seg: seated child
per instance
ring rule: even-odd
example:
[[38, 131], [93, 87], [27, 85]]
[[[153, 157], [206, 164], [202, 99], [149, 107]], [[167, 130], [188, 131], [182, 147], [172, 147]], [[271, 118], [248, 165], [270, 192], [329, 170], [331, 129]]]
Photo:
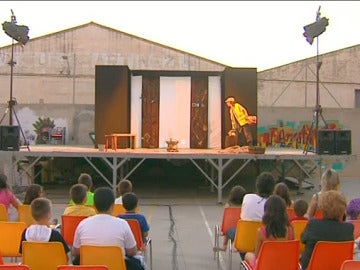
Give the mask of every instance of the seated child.
[[65, 209], [63, 215], [82, 216], [92, 216], [96, 214], [96, 212], [94, 208], [85, 205], [87, 198], [87, 188], [85, 185], [81, 184], [76, 184], [71, 187], [70, 192], [71, 200], [76, 204], [74, 205], [68, 205]]
[[22, 241], [29, 241], [52, 242], [61, 242], [68, 257], [69, 262], [71, 258], [70, 249], [63, 238], [60, 232], [50, 227], [51, 211], [51, 202], [48, 198], [40, 197], [33, 200], [31, 204], [31, 212], [33, 217], [35, 221], [35, 224], [31, 225], [27, 228], [23, 232], [21, 237], [19, 249], [19, 253], [22, 253]]
[[292, 218], [291, 218], [290, 222], [296, 220], [305, 220], [309, 219], [304, 215], [307, 213], [308, 207], [308, 203], [303, 199], [297, 199], [294, 203], [294, 210], [295, 216]]
[[125, 214], [122, 214], [118, 216], [119, 218], [128, 219], [137, 219], [140, 225], [143, 238], [143, 241], [146, 242], [146, 239], [148, 235], [149, 227], [149, 226], [144, 215], [135, 212], [136, 209], [138, 205], [138, 199], [137, 197], [134, 193], [130, 192], [123, 195], [122, 198], [123, 205], [126, 210]]
[[120, 195], [119, 197], [115, 199], [115, 204], [123, 204], [122, 201], [122, 197], [125, 193], [132, 192], [132, 184], [130, 180], [124, 179], [120, 181], [118, 185], [118, 191]]
[[[88, 205], [93, 206], [94, 204], [94, 193], [92, 192], [91, 191], [93, 185], [92, 178], [89, 174], [85, 173], [81, 173], [78, 179], [78, 183], [80, 184], [84, 184], [87, 188], [87, 199], [85, 205]], [[74, 205], [75, 204], [71, 199], [69, 203], [70, 205]]]

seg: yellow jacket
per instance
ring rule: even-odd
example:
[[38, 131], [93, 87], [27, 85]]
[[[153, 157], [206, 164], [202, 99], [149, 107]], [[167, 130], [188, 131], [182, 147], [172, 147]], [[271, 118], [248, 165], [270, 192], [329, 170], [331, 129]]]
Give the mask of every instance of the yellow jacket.
[[232, 126], [232, 129], [236, 129], [237, 124], [238, 125], [243, 126], [247, 124], [248, 124], [248, 114], [246, 109], [238, 103], [235, 103], [233, 107], [231, 108], [230, 109], [230, 114]]

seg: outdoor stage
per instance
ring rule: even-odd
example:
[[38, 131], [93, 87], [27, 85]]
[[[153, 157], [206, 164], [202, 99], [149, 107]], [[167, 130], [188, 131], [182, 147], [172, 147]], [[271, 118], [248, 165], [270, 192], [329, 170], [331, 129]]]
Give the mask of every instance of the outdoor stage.
[[[28, 148], [21, 148], [20, 151], [0, 151], [0, 155], [3, 159], [11, 163], [12, 170], [21, 173], [27, 173], [43, 158], [67, 157], [72, 158], [84, 158], [103, 179], [116, 191], [116, 186], [119, 180], [129, 178], [132, 173], [147, 159], [177, 160], [184, 159], [191, 161], [193, 165], [197, 168], [218, 192], [218, 203], [222, 203], [223, 194], [222, 194], [224, 187], [230, 183], [236, 175], [240, 172], [251, 162], [255, 162], [263, 160], [272, 160], [280, 173], [286, 176], [286, 169], [282, 165], [284, 161], [290, 161], [301, 170], [306, 178], [313, 178], [313, 173], [319, 169], [319, 176], [323, 169], [330, 166], [334, 163], [340, 163], [344, 165], [348, 162], [356, 159], [356, 155], [319, 155], [309, 152], [304, 154], [302, 150], [287, 148], [266, 148], [264, 154], [252, 154], [225, 149], [179, 149], [179, 152], [169, 152], [165, 149], [148, 149], [144, 148], [128, 149], [123, 149], [100, 151], [90, 146], [79, 147], [75, 146], [53, 145], [35, 145]], [[108, 179], [93, 162], [92, 158], [100, 158], [107, 164], [112, 171], [112, 179]], [[19, 163], [24, 163], [24, 159], [27, 166], [20, 172], [17, 168]], [[230, 167], [236, 168], [229, 173], [226, 169]], [[132, 161], [130, 167], [128, 161]]]

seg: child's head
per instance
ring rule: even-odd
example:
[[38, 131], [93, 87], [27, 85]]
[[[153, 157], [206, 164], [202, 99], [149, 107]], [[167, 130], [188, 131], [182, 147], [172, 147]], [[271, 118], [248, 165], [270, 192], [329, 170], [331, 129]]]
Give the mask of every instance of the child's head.
[[125, 193], [122, 198], [123, 205], [126, 210], [127, 211], [131, 211], [135, 210], [138, 204], [138, 200], [137, 196], [133, 193], [131, 192], [127, 192], [129, 193]]
[[114, 193], [112, 189], [108, 187], [100, 187], [96, 189], [94, 193], [94, 204], [98, 212], [103, 213], [101, 212], [106, 212], [110, 211], [113, 206], [115, 202], [115, 197]]
[[284, 183], [281, 182], [276, 184], [274, 190], [274, 194], [278, 195], [284, 199], [286, 204], [286, 206], [290, 206], [292, 202], [290, 196], [290, 194], [289, 189], [285, 183]]
[[286, 227], [288, 224], [288, 219], [285, 202], [280, 196], [276, 195], [271, 195], [265, 203], [264, 208], [264, 213], [262, 221], [266, 227], [266, 237], [272, 236], [276, 238], [285, 237], [286, 233]]
[[35, 221], [48, 220], [50, 220], [51, 216], [51, 201], [48, 199], [43, 197], [39, 197], [39, 198], [34, 199], [31, 204], [31, 214]]
[[93, 185], [92, 178], [89, 174], [85, 173], [81, 173], [78, 179], [78, 183], [80, 184], [84, 184], [87, 188], [90, 191]]
[[72, 186], [70, 190], [70, 196], [73, 201], [76, 205], [83, 204], [86, 202], [87, 196], [87, 186], [86, 186], [83, 184], [76, 184]]
[[308, 202], [303, 199], [297, 199], [294, 203], [294, 211], [296, 216], [299, 217], [303, 217], [306, 213], [308, 209]]
[[120, 181], [118, 185], [118, 191], [121, 196], [125, 194], [125, 193], [132, 192], [132, 184], [130, 180], [124, 179]]
[[230, 191], [229, 195], [229, 199], [228, 201], [230, 205], [241, 205], [243, 201], [243, 198], [246, 192], [246, 190], [240, 185], [234, 185]]
[[1, 173], [0, 174], [0, 190], [3, 189], [7, 189], [8, 187], [7, 180], [7, 176], [5, 174]]
[[36, 184], [32, 184], [27, 187], [25, 196], [24, 201], [23, 203], [29, 205], [30, 205], [33, 200], [37, 198], [42, 197], [43, 191], [43, 187], [40, 185]]
[[258, 195], [264, 198], [268, 198], [273, 193], [275, 182], [275, 180], [272, 174], [268, 172], [263, 172], [257, 177], [256, 182], [256, 188]]

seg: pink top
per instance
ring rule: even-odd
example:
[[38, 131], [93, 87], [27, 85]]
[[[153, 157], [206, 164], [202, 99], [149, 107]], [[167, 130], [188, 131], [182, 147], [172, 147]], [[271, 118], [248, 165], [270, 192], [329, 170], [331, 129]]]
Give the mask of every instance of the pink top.
[[8, 189], [3, 189], [1, 190], [0, 191], [0, 204], [4, 204], [7, 210], [9, 209], [10, 204], [16, 200], [16, 198], [12, 191]]

